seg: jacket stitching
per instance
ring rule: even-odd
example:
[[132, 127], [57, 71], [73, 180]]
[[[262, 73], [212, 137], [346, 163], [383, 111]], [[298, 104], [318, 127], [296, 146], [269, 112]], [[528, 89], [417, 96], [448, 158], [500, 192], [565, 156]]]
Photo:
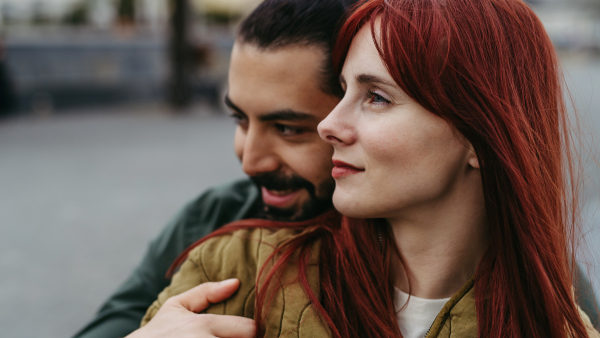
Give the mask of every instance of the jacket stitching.
[[298, 337], [300, 337], [300, 333], [301, 323], [305, 313], [312, 304], [310, 301], [308, 304], [306, 304], [300, 313], [297, 324], [297, 329]]
[[286, 309], [285, 293], [283, 287], [283, 285], [280, 281], [280, 289], [282, 296], [283, 305], [279, 327], [279, 332], [277, 336], [278, 338], [279, 336], [280, 338], [283, 325], [283, 320]]
[[[283, 324], [283, 320], [285, 312], [285, 294], [283, 289], [283, 285], [281, 283], [279, 291], [281, 292], [282, 296], [283, 305], [281, 313], [280, 322], [279, 324], [277, 337], [280, 337]], [[257, 247], [257, 260], [258, 262], [259, 251], [260, 253], [260, 248], [264, 243], [263, 241], [264, 229], [259, 229], [260, 237], [259, 243]], [[260, 270], [261, 267], [256, 267]]]
[[248, 306], [248, 301], [250, 300], [252, 292], [255, 291], [256, 286], [255, 288], [255, 286], [251, 288], [245, 298], [243, 307], [244, 315], [247, 316], [248, 314], [247, 312], [246, 314], [247, 304]]
[[202, 261], [202, 258], [206, 256], [203, 251], [201, 257], [198, 261], [197, 261], [193, 259], [190, 259], [190, 262], [194, 263], [199, 269], [203, 274], [205, 279], [207, 282], [211, 281], [204, 267], [204, 265]]
[[[256, 260], [259, 264], [260, 258], [260, 248], [263, 242], [263, 228], [259, 229], [259, 234], [260, 236], [256, 251]], [[257, 272], [259, 271], [261, 267], [258, 266], [258, 264], [257, 265]], [[257, 277], [258, 279], [258, 274]]]

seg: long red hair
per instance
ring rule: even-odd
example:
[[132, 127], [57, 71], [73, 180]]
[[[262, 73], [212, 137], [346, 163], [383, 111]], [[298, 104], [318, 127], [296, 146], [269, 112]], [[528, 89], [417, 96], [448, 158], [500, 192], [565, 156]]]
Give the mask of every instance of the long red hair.
[[[167, 274], [172, 274], [175, 268], [182, 264], [192, 249], [209, 239], [241, 229], [254, 228], [288, 228], [297, 229], [303, 233], [294, 237], [276, 249], [267, 262], [275, 262], [271, 265], [261, 267], [259, 275], [267, 274], [262, 284], [256, 286], [255, 319], [257, 328], [256, 337], [264, 336], [264, 319], [269, 306], [267, 301], [276, 290], [282, 273], [293, 259], [298, 267], [298, 280], [321, 316], [322, 320], [330, 327], [333, 337], [402, 337], [397, 323], [393, 300], [394, 288], [392, 273], [392, 257], [398, 254], [390, 227], [382, 220], [372, 220], [352, 219], [341, 215], [334, 209], [316, 218], [302, 222], [281, 222], [259, 219], [248, 219], [231, 223], [194, 243], [179, 256]], [[321, 293], [320, 299], [315, 295], [308, 282], [307, 269], [312, 245], [317, 240], [321, 240], [319, 274]]]
[[[397, 84], [416, 101], [428, 110], [446, 119], [470, 141], [479, 158], [492, 246], [480, 263], [476, 276], [475, 289], [479, 337], [587, 337], [586, 330], [578, 312], [573, 293], [573, 273], [569, 263], [575, 261], [573, 244], [576, 233], [577, 187], [574, 172], [566, 110], [562, 95], [562, 79], [553, 47], [537, 17], [521, 0], [371, 0], [355, 8], [342, 27], [333, 53], [335, 66], [340, 70], [354, 36], [363, 25], [370, 24], [381, 57]], [[192, 247], [210, 238], [242, 228], [253, 227], [311, 229], [285, 243], [274, 252], [275, 264], [259, 272], [267, 276], [263, 284], [257, 286], [256, 308], [257, 336], [264, 334], [263, 318], [268, 306], [266, 299], [275, 281], [291, 259], [298, 260], [298, 279], [335, 337], [401, 337], [393, 303], [392, 257], [398, 253], [388, 225], [383, 220], [360, 220], [344, 217], [333, 211], [316, 219], [299, 223], [285, 223], [262, 220], [245, 220], [233, 223], [202, 239]], [[309, 286], [306, 275], [310, 246], [317, 240], [321, 240], [320, 271], [321, 298], [317, 298]], [[180, 265], [188, 250], [173, 265]]]
[[475, 286], [479, 337], [585, 337], [586, 332], [573, 297], [573, 273], [568, 262], [574, 262], [574, 237], [577, 232], [577, 182], [574, 170], [566, 107], [563, 100], [563, 82], [556, 54], [542, 24], [531, 9], [521, 0], [372, 0], [357, 9], [345, 23], [338, 38], [333, 57], [337, 70], [342, 65], [354, 35], [364, 25], [369, 23], [380, 56], [394, 80], [409, 96], [429, 111], [447, 120], [471, 143], [479, 159], [492, 246], [479, 265]]

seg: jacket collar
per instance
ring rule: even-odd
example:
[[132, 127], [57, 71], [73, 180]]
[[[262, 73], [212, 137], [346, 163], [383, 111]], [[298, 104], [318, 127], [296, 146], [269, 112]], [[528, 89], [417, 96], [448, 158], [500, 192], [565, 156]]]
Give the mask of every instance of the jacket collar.
[[434, 321], [425, 338], [453, 338], [477, 337], [477, 318], [474, 291], [474, 277], [472, 277], [459, 291], [455, 293], [442, 309]]

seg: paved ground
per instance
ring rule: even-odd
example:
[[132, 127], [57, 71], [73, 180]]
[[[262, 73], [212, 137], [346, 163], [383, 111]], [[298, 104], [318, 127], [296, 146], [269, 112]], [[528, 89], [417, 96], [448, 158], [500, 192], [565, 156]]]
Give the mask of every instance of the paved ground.
[[0, 304], [0, 336], [13, 338], [66, 337], [72, 334], [90, 318], [104, 298], [121, 283], [141, 257], [148, 242], [178, 209], [207, 187], [242, 176], [232, 145], [233, 123], [227, 116], [202, 113], [181, 117], [171, 117], [159, 114], [157, 107], [138, 106], [121, 108], [108, 114], [94, 111], [42, 120], [18, 120], [0, 124]]
[[[0, 304], [0, 336], [9, 338], [68, 337], [88, 320], [104, 298], [122, 282], [140, 258], [149, 240], [182, 205], [207, 187], [242, 176], [232, 149], [233, 122], [222, 115], [211, 114], [200, 108], [190, 116], [174, 117], [161, 113], [161, 108], [153, 106], [120, 107], [108, 113], [101, 110], [79, 112], [42, 119], [23, 119], [0, 122]], [[588, 144], [592, 137], [600, 133], [600, 62], [572, 59], [566, 64], [582, 116], [582, 123]], [[591, 176], [585, 192], [590, 203], [583, 215], [593, 224], [600, 224], [599, 212], [592, 213], [598, 206], [600, 175], [597, 169]], [[592, 229], [587, 235], [593, 252], [600, 253], [600, 237], [598, 229]]]

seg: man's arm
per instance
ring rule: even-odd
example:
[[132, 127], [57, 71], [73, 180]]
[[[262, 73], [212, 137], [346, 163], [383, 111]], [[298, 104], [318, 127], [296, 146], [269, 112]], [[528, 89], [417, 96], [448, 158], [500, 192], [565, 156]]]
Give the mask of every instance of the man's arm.
[[236, 278], [219, 282], [210, 282], [199, 285], [179, 295], [169, 298], [155, 315], [154, 319], [145, 326], [132, 333], [126, 338], [160, 338], [168, 336], [175, 337], [211, 337], [254, 338], [256, 329], [254, 320], [243, 317], [221, 315], [217, 316], [208, 314], [196, 314], [206, 309], [211, 304], [218, 303], [227, 299], [239, 288], [240, 282]]
[[147, 309], [157, 297], [160, 292], [171, 282], [165, 278], [166, 272], [177, 256], [185, 249], [195, 241], [227, 223], [247, 217], [251, 213], [259, 195], [254, 185], [248, 180], [242, 180], [210, 190], [188, 205], [163, 231], [150, 245], [148, 250], [140, 264], [129, 278], [105, 303], [90, 323], [74, 336], [74, 338], [99, 338], [124, 337], [138, 328]]

